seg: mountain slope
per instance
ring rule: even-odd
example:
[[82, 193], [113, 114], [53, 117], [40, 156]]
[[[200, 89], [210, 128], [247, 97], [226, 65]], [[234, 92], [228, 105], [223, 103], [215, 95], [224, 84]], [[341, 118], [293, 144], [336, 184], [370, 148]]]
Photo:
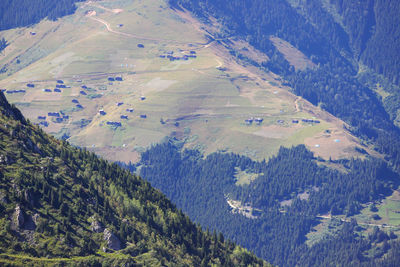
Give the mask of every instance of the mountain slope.
[[119, 265], [127, 264], [162, 265], [203, 265], [216, 264], [226, 265], [261, 266], [266, 264], [229, 241], [225, 242], [222, 235], [204, 233], [199, 226], [194, 225], [190, 220], [159, 192], [153, 189], [148, 183], [124, 170], [101, 159], [86, 151], [74, 148], [63, 141], [58, 141], [24, 119], [18, 109], [9, 105], [2, 92], [0, 95], [0, 180], [1, 241], [0, 250], [0, 262], [16, 264], [47, 264], [51, 265], [56, 263], [93, 265], [101, 263]]
[[[251, 44], [265, 53], [271, 60], [263, 65], [269, 70], [282, 75], [296, 94], [302, 96], [315, 105], [319, 105], [325, 110], [347, 122], [351, 126], [351, 130], [356, 136], [374, 143], [376, 150], [386, 155], [394, 164], [398, 168], [400, 145], [400, 132], [393, 122], [398, 110], [393, 111], [393, 106], [390, 108], [382, 102], [382, 98], [376, 93], [382, 83], [373, 75], [367, 75], [361, 79], [363, 71], [355, 61], [355, 56], [349, 53], [350, 44], [341, 42], [340, 37], [344, 30], [340, 31], [335, 27], [317, 23], [317, 19], [322, 19], [331, 18], [328, 12], [311, 13], [306, 10], [298, 11], [285, 0], [275, 1], [256, 1], [249, 3], [243, 0], [229, 1], [223, 0], [212, 2], [208, 1], [172, 0], [171, 4], [177, 9], [186, 8], [208, 23], [211, 16], [220, 23], [225, 32], [248, 39]], [[270, 36], [276, 36], [286, 41], [309, 57], [319, 67], [296, 70], [286, 56], [272, 40]], [[391, 52], [394, 58], [397, 57], [398, 44], [393, 44]], [[389, 96], [396, 96], [400, 93], [390, 91]], [[389, 90], [392, 85], [388, 85], [383, 91]], [[310, 1], [318, 6], [316, 1]], [[391, 105], [396, 105], [394, 100]], [[392, 110], [391, 114], [387, 113]]]
[[[78, 3], [78, 8], [74, 14], [55, 21], [44, 20], [31, 28], [15, 29], [1, 32], [9, 43], [0, 59], [0, 64], [7, 70], [1, 75], [0, 87], [5, 89], [8, 100], [16, 105], [33, 123], [40, 123], [45, 131], [111, 160], [117, 159], [126, 162], [139, 160], [141, 152], [152, 144], [162, 141], [165, 136], [178, 137], [187, 147], [200, 149], [206, 154], [221, 150], [244, 154], [259, 160], [275, 155], [280, 147], [304, 144], [316, 154], [326, 159], [333, 159], [364, 156], [355, 148], [370, 150], [348, 131], [345, 123], [301, 97], [297, 97], [282, 77], [275, 73], [263, 71], [264, 65], [272, 66], [271, 61], [281, 59], [273, 55], [266, 55], [239, 36], [224, 32], [218, 23], [211, 26], [203, 23], [187, 12], [171, 9], [166, 0], [131, 1], [123, 0]], [[282, 49], [298, 52], [293, 60], [300, 66], [316, 67], [307, 54], [282, 42]], [[47, 114], [61, 111], [67, 116], [58, 118]], [[325, 129], [332, 132], [331, 138], [324, 138]], [[252, 118], [261, 118], [259, 122], [250, 122]], [[119, 121], [116, 125], [106, 124]]]

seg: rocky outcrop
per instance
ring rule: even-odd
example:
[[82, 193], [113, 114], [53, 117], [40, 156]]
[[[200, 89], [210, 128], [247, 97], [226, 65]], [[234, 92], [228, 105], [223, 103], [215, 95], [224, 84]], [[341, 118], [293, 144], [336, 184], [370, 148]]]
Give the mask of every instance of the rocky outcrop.
[[13, 217], [14, 218], [15, 226], [20, 229], [23, 229], [25, 222], [25, 217], [24, 213], [19, 205], [17, 203]]
[[102, 223], [96, 220], [93, 220], [90, 227], [91, 231], [98, 233], [103, 232], [104, 228], [102, 224], [100, 224]]
[[107, 245], [109, 249], [116, 250], [120, 250], [121, 248], [121, 243], [118, 237], [113, 234], [107, 227], [104, 231], [104, 240], [107, 241]]

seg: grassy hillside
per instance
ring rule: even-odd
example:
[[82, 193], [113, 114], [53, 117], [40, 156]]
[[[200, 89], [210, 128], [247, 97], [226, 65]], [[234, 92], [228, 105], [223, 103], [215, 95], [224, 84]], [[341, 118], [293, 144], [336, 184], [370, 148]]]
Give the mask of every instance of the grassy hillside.
[[0, 217], [0, 264], [21, 265], [50, 265], [59, 264], [92, 266], [102, 264], [119, 266], [123, 265], [184, 266], [208, 266], [212, 264], [225, 265], [262, 266], [266, 264], [245, 250], [224, 239], [221, 234], [205, 233], [158, 191], [152, 188], [148, 183], [113, 164], [99, 158], [92, 153], [75, 148], [46, 134], [38, 127], [25, 120], [18, 109], [9, 105], [2, 92], [0, 95]]
[[[301, 98], [297, 98], [277, 75], [254, 68], [269, 60], [267, 56], [239, 38], [219, 38], [224, 32], [216, 26], [208, 27], [192, 17], [189, 13], [171, 9], [165, 0], [133, 1], [123, 1], [82, 2], [74, 14], [54, 22], [45, 20], [29, 29], [16, 29], [2, 32], [9, 43], [0, 62], [8, 70], [1, 75], [0, 87], [7, 89], [6, 95], [10, 102], [15, 103], [30, 120], [36, 123], [42, 122], [37, 116], [47, 116], [45, 120], [48, 125], [44, 130], [57, 136], [67, 138], [72, 144], [87, 148], [107, 158], [125, 161], [135, 160], [144, 149], [168, 136], [172, 136], [182, 141], [186, 147], [199, 149], [208, 154], [219, 150], [236, 152], [261, 160], [277, 153], [279, 147], [305, 144], [317, 154], [327, 159], [334, 159], [360, 155], [355, 149], [360, 143], [344, 127], [342, 122]], [[294, 48], [282, 43], [282, 50], [296, 51], [293, 61], [300, 66], [314, 66], [309, 59]], [[46, 114], [61, 110], [70, 118], [59, 122]], [[262, 125], [246, 125], [245, 120], [254, 117], [263, 119]], [[53, 92], [58, 80], [62, 80], [67, 87], [58, 92]], [[107, 121], [121, 122], [121, 127], [107, 126]], [[303, 123], [302, 119], [319, 120], [321, 124]], [[19, 89], [27, 90], [21, 93], [7, 93]], [[122, 76], [122, 82], [108, 79]], [[100, 116], [99, 109], [104, 109], [106, 115]], [[181, 59], [171, 61], [169, 55]], [[35, 87], [26, 87], [31, 82]], [[121, 119], [125, 114], [129, 118]]]

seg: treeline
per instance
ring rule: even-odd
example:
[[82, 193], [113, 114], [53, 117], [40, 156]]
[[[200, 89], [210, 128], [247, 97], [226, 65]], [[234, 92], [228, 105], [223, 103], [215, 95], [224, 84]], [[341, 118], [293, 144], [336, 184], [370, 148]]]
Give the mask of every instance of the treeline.
[[[344, 253], [350, 256], [345, 259], [347, 265], [351, 265], [359, 253], [364, 253], [369, 245], [369, 249], [374, 248], [373, 242], [363, 238], [353, 229], [334, 237], [334, 241], [321, 243], [316, 248], [310, 248], [305, 244], [306, 236], [318, 222], [316, 215], [327, 213], [352, 215], [360, 211], [362, 203], [378, 200], [391, 193], [393, 188], [397, 188], [398, 178], [383, 161], [375, 159], [365, 160], [353, 160], [334, 162], [345, 167], [343, 172], [318, 165], [312, 153], [303, 146], [280, 149], [278, 155], [265, 162], [256, 162], [246, 157], [233, 154], [214, 153], [204, 158], [202, 154], [195, 150], [180, 151], [171, 141], [153, 147], [142, 154], [142, 159], [137, 167], [142, 177], [146, 178], [152, 185], [166, 194], [180, 208], [194, 220], [204, 226], [223, 232], [225, 236], [239, 243], [274, 264], [281, 266], [295, 266], [300, 260], [303, 266], [310, 266], [317, 262], [314, 257], [317, 253], [320, 260], [327, 259], [332, 260], [331, 265], [336, 263], [340, 265], [342, 259], [333, 260], [333, 256], [327, 252], [334, 248], [336, 255]], [[250, 219], [238, 214], [233, 214], [227, 202], [228, 199], [238, 200], [255, 208], [251, 214], [259, 218]], [[258, 174], [257, 178], [248, 185], [237, 186], [235, 177], [237, 170]], [[361, 257], [355, 263], [362, 264], [375, 261], [374, 257]], [[300, 200], [298, 195], [309, 191], [308, 200]], [[285, 200], [292, 200], [292, 204], [285, 207], [280, 204]], [[387, 243], [396, 238], [387, 238]], [[348, 247], [354, 247], [353, 251], [348, 251]], [[376, 258], [380, 258], [383, 254], [377, 254]], [[389, 250], [390, 245], [385, 248]]]
[[[40, 264], [40, 257], [53, 258], [54, 264], [60, 264], [67, 259], [78, 257], [79, 265], [85, 266], [156, 265], [168, 265], [209, 266], [213, 264], [229, 266], [264, 266], [266, 263], [215, 232], [204, 232], [200, 226], [196, 225], [160, 192], [151, 187], [149, 183], [114, 164], [109, 163], [90, 152], [70, 146], [67, 142], [58, 140], [45, 134], [38, 126], [31, 125], [29, 121], [25, 120], [19, 110], [7, 102], [5, 96], [0, 91], [0, 241], [0, 264], [9, 263], [11, 259], [26, 260], [14, 265], [32, 265], [36, 259]], [[106, 253], [101, 258], [96, 254], [100, 249], [110, 253], [119, 250], [118, 258]], [[113, 246], [106, 239], [106, 227], [111, 234]]]
[[2, 0], [0, 3], [0, 31], [20, 27], [28, 26], [39, 22], [46, 17], [50, 20], [56, 20], [56, 19], [66, 15], [72, 14], [76, 9], [75, 3], [83, 1], [84, 0], [63, 0], [59, 1], [49, 0], [37, 0], [33, 1], [27, 0]]

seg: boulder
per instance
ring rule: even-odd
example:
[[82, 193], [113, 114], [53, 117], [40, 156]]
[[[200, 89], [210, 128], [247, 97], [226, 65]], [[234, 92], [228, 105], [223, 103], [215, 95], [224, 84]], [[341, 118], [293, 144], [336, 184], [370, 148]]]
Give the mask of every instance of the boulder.
[[116, 250], [120, 250], [121, 248], [121, 243], [118, 237], [113, 234], [107, 227], [104, 231], [104, 240], [107, 241], [107, 245], [109, 249]]

